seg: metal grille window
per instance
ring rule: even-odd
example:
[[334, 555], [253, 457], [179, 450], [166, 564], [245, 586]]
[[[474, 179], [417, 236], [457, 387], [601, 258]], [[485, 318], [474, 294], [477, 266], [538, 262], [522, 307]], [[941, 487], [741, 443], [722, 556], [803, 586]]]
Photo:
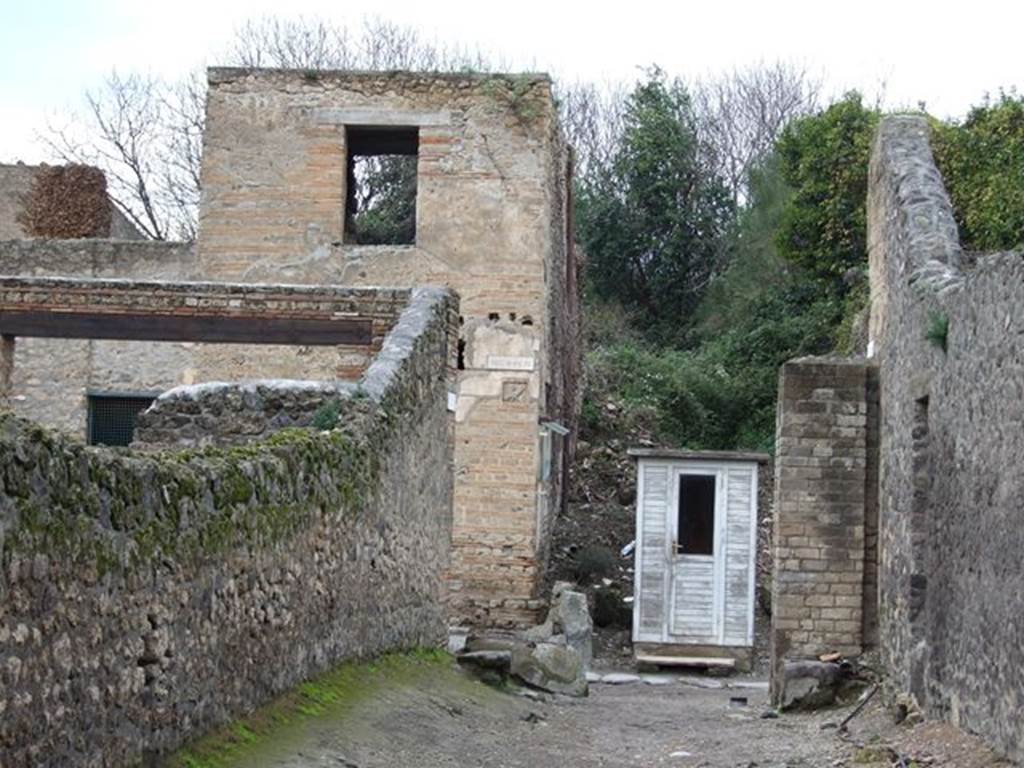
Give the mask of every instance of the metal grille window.
[[94, 445], [127, 446], [132, 442], [137, 414], [149, 407], [156, 395], [132, 393], [98, 393], [88, 395], [88, 443]]

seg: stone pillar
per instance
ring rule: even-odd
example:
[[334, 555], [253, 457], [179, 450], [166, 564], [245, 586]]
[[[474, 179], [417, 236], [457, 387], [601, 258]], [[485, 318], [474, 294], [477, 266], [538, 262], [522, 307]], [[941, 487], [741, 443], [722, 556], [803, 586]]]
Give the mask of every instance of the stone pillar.
[[0, 407], [7, 408], [11, 405], [10, 399], [12, 394], [15, 350], [15, 336], [5, 334], [0, 336]]
[[864, 361], [817, 358], [806, 358], [787, 362], [781, 369], [777, 425], [774, 521], [774, 565], [771, 639], [773, 692], [780, 692], [784, 659], [813, 659], [824, 653], [838, 652], [846, 656], [857, 656], [863, 649], [863, 610], [865, 547], [865, 501], [867, 482], [867, 366]]

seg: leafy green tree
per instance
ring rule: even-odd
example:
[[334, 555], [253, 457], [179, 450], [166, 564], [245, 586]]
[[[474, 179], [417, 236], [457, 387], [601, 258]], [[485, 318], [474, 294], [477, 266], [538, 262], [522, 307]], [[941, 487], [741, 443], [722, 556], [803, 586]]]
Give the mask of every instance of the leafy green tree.
[[1016, 248], [1024, 244], [1024, 97], [1003, 93], [997, 101], [973, 108], [963, 123], [933, 123], [932, 147], [953, 203], [962, 243], [969, 250], [990, 251]]
[[616, 152], [605, 166], [593, 170], [577, 197], [577, 232], [588, 258], [590, 288], [601, 298], [619, 300], [627, 310], [634, 312], [642, 327], [657, 338], [676, 338], [692, 313], [721, 259], [724, 237], [733, 218], [733, 203], [727, 188], [702, 159], [690, 97], [678, 80], [669, 81], [656, 69], [630, 93], [624, 109], [622, 134]]
[[702, 340], [711, 339], [731, 327], [744, 321], [749, 314], [749, 307], [767, 292], [783, 290], [797, 269], [779, 256], [775, 241], [781, 215], [792, 195], [792, 190], [782, 177], [777, 155], [771, 154], [748, 172], [747, 203], [738, 211], [736, 223], [729, 236], [727, 267], [713, 279], [697, 310], [696, 337]]
[[836, 292], [843, 293], [842, 277], [851, 268], [866, 264], [866, 196], [871, 143], [879, 116], [878, 111], [864, 107], [860, 94], [851, 92], [821, 112], [792, 122], [783, 133], [777, 145], [783, 178], [793, 188], [793, 194], [782, 215], [776, 240], [780, 255], [801, 267]]

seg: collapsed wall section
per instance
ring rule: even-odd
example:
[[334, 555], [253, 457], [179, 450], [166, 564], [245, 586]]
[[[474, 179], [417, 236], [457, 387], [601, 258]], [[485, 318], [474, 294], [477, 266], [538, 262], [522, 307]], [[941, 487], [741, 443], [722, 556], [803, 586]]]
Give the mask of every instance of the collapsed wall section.
[[883, 120], [874, 146], [869, 203], [872, 297], [872, 341], [881, 370], [880, 563], [880, 642], [895, 691], [909, 694], [929, 713], [980, 734], [1016, 760], [1024, 757], [1020, 713], [1024, 704], [1024, 672], [1017, 658], [1024, 639], [1024, 522], [1020, 500], [1024, 494], [1024, 326], [1024, 255], [1015, 253], [980, 256], [973, 267], [965, 268], [950, 203], [930, 150], [928, 125], [921, 117], [896, 117]]
[[243, 446], [142, 454], [86, 447], [9, 414], [0, 415], [0, 586], [5, 604], [0, 616], [0, 761], [6, 766], [64, 766], [138, 763], [155, 757], [342, 660], [437, 642], [443, 636], [442, 575], [449, 560], [452, 489], [452, 424], [448, 408], [457, 304], [450, 292], [418, 288], [362, 381], [360, 397], [341, 402], [340, 428], [328, 432], [295, 428]]

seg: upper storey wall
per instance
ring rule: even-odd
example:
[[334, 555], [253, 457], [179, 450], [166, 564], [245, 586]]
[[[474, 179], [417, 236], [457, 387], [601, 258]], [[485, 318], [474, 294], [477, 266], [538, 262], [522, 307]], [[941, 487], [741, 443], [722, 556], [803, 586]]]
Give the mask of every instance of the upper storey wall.
[[[211, 68], [205, 139], [200, 234], [200, 258], [204, 275], [213, 279], [403, 285], [424, 283], [447, 284], [461, 292], [463, 312], [471, 316], [496, 312], [539, 313], [543, 306], [544, 263], [553, 253], [552, 223], [559, 215], [559, 190], [551, 188], [564, 158], [548, 77], [542, 76], [417, 75], [406, 73], [345, 73]], [[413, 246], [343, 245], [346, 187], [346, 126], [419, 128], [416, 242]]]

